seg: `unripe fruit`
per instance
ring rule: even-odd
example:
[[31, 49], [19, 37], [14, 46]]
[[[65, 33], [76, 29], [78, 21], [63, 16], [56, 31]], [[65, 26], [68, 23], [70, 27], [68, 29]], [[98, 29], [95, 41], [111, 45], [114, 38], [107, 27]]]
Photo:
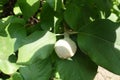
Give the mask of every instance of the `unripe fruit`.
[[55, 47], [55, 52], [57, 53], [58, 57], [65, 59], [69, 58], [73, 56], [74, 56], [75, 52], [76, 54], [77, 47], [74, 41], [70, 39], [69, 35], [66, 33], [65, 32], [64, 39], [61, 39], [56, 42]]

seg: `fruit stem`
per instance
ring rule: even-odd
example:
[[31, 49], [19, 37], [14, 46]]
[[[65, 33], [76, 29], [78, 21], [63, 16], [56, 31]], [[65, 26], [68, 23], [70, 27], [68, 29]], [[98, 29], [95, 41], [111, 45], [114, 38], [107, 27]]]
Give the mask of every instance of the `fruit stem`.
[[69, 38], [69, 34], [66, 32], [64, 32], [64, 38]]
[[[80, 32], [67, 32], [69, 35], [78, 34]], [[64, 33], [62, 34], [56, 34], [56, 36], [64, 36], [66, 34]]]

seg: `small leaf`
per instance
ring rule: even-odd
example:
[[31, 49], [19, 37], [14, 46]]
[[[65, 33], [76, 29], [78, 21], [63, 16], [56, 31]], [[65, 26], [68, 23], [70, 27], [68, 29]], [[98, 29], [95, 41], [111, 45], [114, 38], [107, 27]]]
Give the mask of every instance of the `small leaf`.
[[2, 21], [1, 19], [0, 21], [0, 36], [7, 36], [5, 29], [5, 26], [3, 22]]
[[11, 74], [13, 75], [8, 79], [6, 80], [23, 80], [23, 78], [21, 74], [17, 72], [13, 73], [15, 74]]
[[49, 80], [51, 74], [52, 68], [52, 67], [50, 59], [39, 60], [39, 59], [34, 62], [34, 63], [27, 66], [22, 67], [20, 68], [20, 72], [24, 78], [24, 80]]
[[52, 8], [54, 9], [55, 7], [55, 2], [58, 0], [46, 0], [46, 1], [51, 7]]
[[111, 13], [111, 15], [107, 18], [110, 20], [114, 22], [117, 22], [118, 18], [118, 17], [115, 13]]
[[35, 13], [38, 9], [40, 5], [40, 0], [18, 0], [18, 3], [21, 10], [25, 19], [26, 20], [35, 14]]
[[54, 44], [56, 41], [56, 39], [55, 34], [54, 34], [50, 32], [41, 31], [37, 31], [35, 32], [29, 36], [24, 40], [25, 45], [19, 49], [18, 60], [17, 62], [20, 63], [24, 63], [28, 62], [33, 63], [31, 62], [37, 58], [44, 59], [48, 57], [51, 53], [53, 50]]
[[113, 21], [107, 20], [99, 20], [97, 21], [96, 21], [90, 24], [85, 27], [81, 28], [81, 30], [78, 36], [78, 44], [81, 50], [91, 58], [96, 64], [101, 66], [115, 73], [120, 75], [120, 47], [120, 29], [119, 24], [115, 23], [111, 22]]
[[16, 23], [24, 25], [25, 24], [25, 20], [21, 18], [19, 18], [15, 16], [9, 16], [5, 18], [2, 18], [2, 20], [6, 26], [9, 24]]
[[65, 8], [64, 7], [63, 1], [64, 2], [63, 0], [46, 0], [46, 1], [50, 6], [52, 9], [55, 9], [53, 10], [58, 12], [62, 10], [61, 9]]
[[13, 9], [14, 14], [17, 15], [22, 15], [22, 13], [18, 4], [17, 3]]
[[66, 60], [59, 59], [56, 61], [56, 65], [57, 67], [56, 69], [57, 75], [55, 76], [61, 80], [93, 80], [94, 76], [95, 77], [97, 70], [97, 65], [90, 60], [89, 57], [88, 57], [85, 55], [80, 51], [78, 51], [74, 57], [70, 59]]

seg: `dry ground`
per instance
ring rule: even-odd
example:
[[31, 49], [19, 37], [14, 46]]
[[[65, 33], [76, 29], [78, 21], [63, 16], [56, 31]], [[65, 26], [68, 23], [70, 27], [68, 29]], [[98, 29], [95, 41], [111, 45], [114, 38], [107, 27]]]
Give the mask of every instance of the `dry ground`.
[[98, 72], [94, 80], [120, 80], [120, 76], [117, 75], [112, 73], [101, 67], [98, 67]]

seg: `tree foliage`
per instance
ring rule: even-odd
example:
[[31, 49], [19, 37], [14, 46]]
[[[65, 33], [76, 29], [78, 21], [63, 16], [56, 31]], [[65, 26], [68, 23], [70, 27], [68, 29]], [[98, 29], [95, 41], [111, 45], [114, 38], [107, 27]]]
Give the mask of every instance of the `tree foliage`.
[[[120, 0], [0, 0], [0, 80], [93, 80], [97, 72], [97, 66], [101, 66], [114, 73], [120, 75], [120, 26]], [[77, 51], [73, 57], [68, 59], [62, 59], [57, 56], [54, 49], [54, 45], [56, 41], [62, 38], [65, 31], [69, 33], [72, 40], [76, 42], [77, 46]]]

